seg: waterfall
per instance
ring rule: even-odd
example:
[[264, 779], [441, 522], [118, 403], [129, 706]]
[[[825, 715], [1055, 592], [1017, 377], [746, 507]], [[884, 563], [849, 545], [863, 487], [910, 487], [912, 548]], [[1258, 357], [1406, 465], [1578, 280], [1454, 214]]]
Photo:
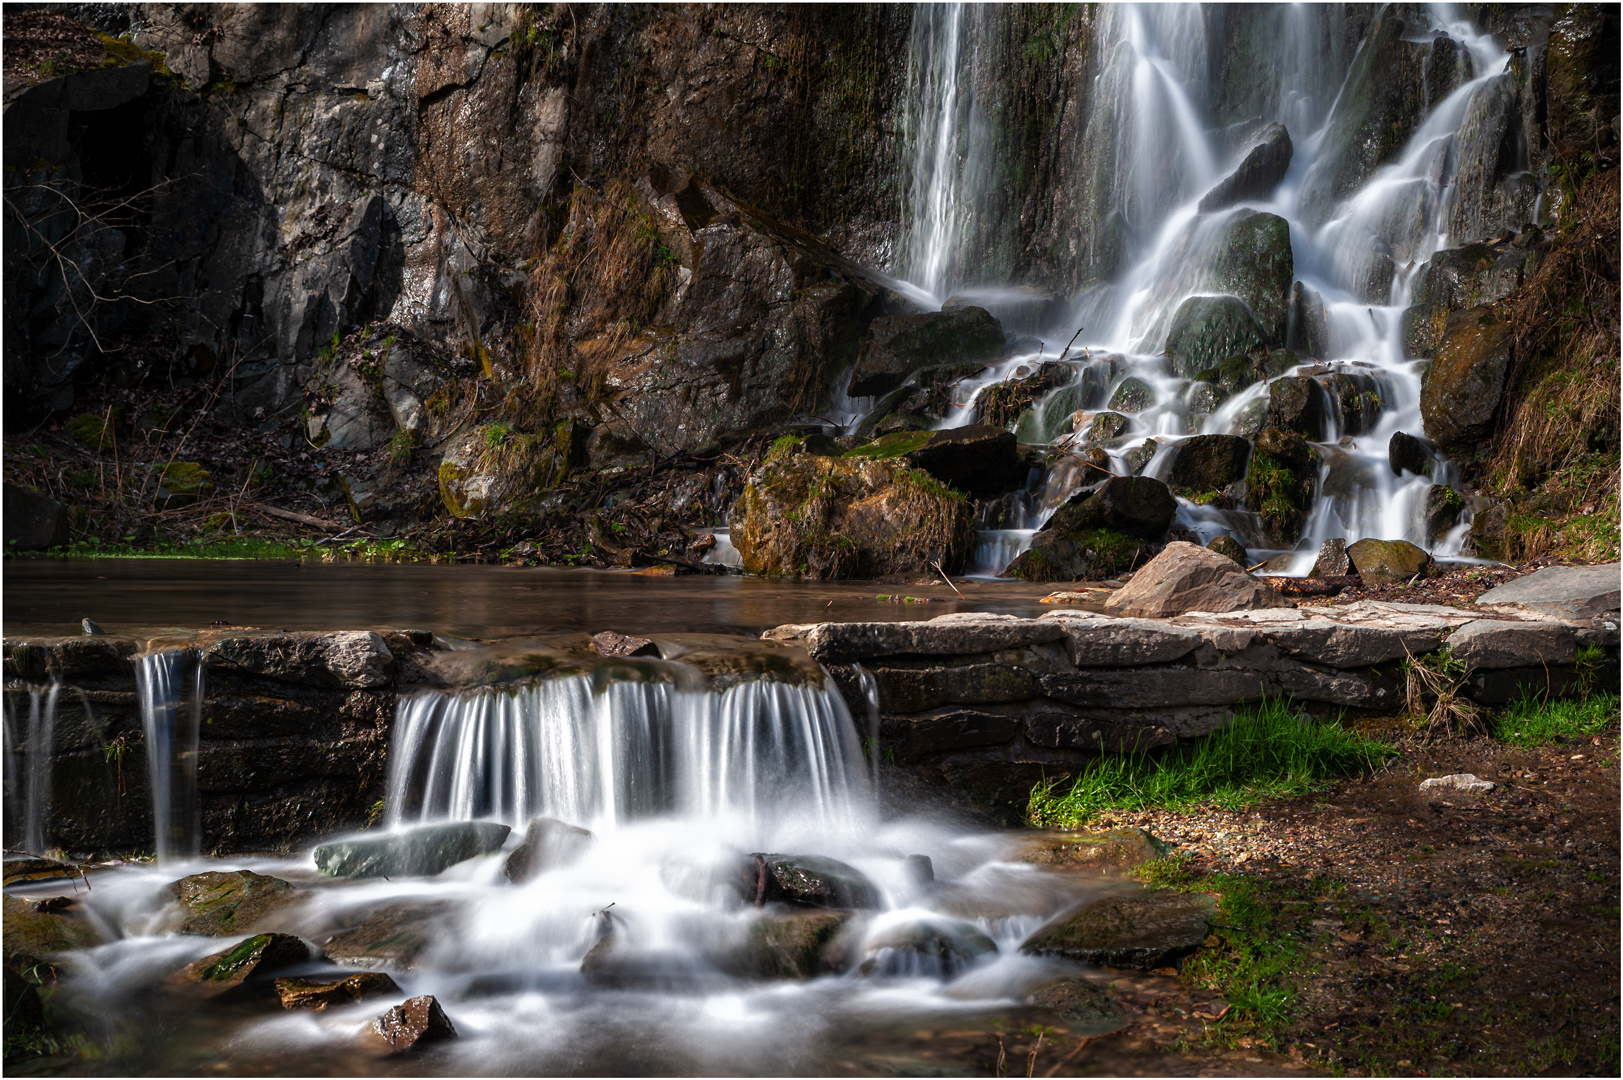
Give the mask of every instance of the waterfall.
[[156, 856], [160, 863], [189, 858], [199, 853], [199, 830], [196, 785], [199, 740], [204, 689], [204, 667], [197, 651], [187, 648], [146, 653], [136, 658], [136, 676], [152, 795]]
[[[1359, 104], [1346, 88], [1361, 69], [1336, 38], [1339, 14], [1327, 6], [1293, 5], [1251, 9], [1252, 33], [1280, 62], [1246, 74], [1260, 116], [1224, 128], [1213, 107], [1235, 78], [1215, 62], [1210, 36], [1222, 17], [1194, 5], [1120, 4], [1099, 8], [1092, 53], [1098, 60], [1075, 150], [1073, 232], [1093, 281], [1070, 300], [1065, 326], [1087, 328], [1066, 362], [1075, 378], [1048, 391], [1015, 426], [1023, 442], [1049, 442], [1070, 435], [1069, 416], [1079, 409], [1104, 409], [1127, 379], [1149, 402], [1127, 415], [1125, 432], [1105, 445], [1114, 472], [1166, 477], [1180, 441], [1196, 434], [1255, 434], [1267, 413], [1271, 383], [1289, 375], [1317, 380], [1324, 420], [1308, 438], [1319, 454], [1317, 490], [1298, 537], [1269, 539], [1256, 513], [1179, 502], [1177, 523], [1206, 542], [1227, 532], [1258, 553], [1295, 550], [1288, 572], [1306, 574], [1323, 539], [1405, 539], [1445, 556], [1459, 554], [1470, 516], [1444, 536], [1428, 536], [1423, 509], [1432, 486], [1457, 484], [1458, 470], [1440, 458], [1427, 476], [1395, 475], [1388, 463], [1388, 444], [1397, 432], [1421, 435], [1420, 368], [1404, 351], [1403, 314], [1417, 269], [1449, 243], [1450, 222], [1477, 223], [1482, 211], [1453, 193], [1461, 131], [1514, 92], [1504, 50], [1443, 5], [1404, 25], [1405, 42], [1432, 40], [1427, 61], [1455, 66], [1427, 76], [1427, 86], [1454, 87], [1429, 97], [1403, 148], [1343, 196], [1329, 183], [1348, 135], [1339, 121]], [[970, 163], [977, 141], [969, 73], [982, 70], [973, 18], [954, 5], [918, 8], [911, 45], [902, 274], [935, 295], [962, 283], [963, 266], [986, 241], [972, 235], [978, 199]], [[1288, 340], [1299, 354], [1213, 406], [1197, 406], [1195, 371], [1171, 371], [1166, 349], [1175, 314], [1190, 296], [1240, 295], [1276, 347]], [[1288, 170], [1270, 193], [1202, 211], [1201, 200], [1236, 169], [1269, 122], [1284, 126], [1293, 149]], [[1261, 224], [1289, 229], [1282, 265], [1293, 284], [1287, 297], [1248, 293], [1234, 237]], [[994, 368], [957, 385], [945, 427], [974, 422], [974, 394], [987, 385], [1030, 376], [1039, 362], [1059, 356], [1070, 332], [1025, 342]], [[1090, 477], [1073, 471], [1064, 491], [1048, 491], [1019, 529], [982, 530], [973, 570], [996, 573], [1030, 543], [1031, 532]], [[1332, 384], [1375, 404], [1345, 416]], [[1322, 305], [1318, 334], [1309, 339], [1303, 312]]]
[[830, 684], [813, 688], [765, 680], [745, 681], [719, 692], [649, 681], [596, 681], [588, 675], [571, 675], [520, 686], [421, 692], [400, 702], [390, 756], [387, 804], [390, 824], [448, 818], [493, 818], [518, 826], [540, 814], [603, 829], [662, 814], [764, 818], [790, 813], [814, 819], [831, 819], [847, 812], [868, 790], [860, 739], [842, 697]]
[[[42, 856], [48, 849], [47, 822], [51, 801], [51, 775], [55, 733], [56, 711], [60, 682], [54, 678], [48, 686], [28, 686], [6, 692], [4, 717], [6, 817], [9, 823], [21, 821], [23, 825], [20, 842], [24, 850]], [[27, 717], [19, 715], [23, 694], [27, 697]]]

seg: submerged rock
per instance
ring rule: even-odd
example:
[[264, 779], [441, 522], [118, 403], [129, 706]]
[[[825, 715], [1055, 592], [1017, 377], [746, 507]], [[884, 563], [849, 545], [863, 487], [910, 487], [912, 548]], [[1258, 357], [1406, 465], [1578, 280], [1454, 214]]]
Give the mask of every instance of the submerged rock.
[[1104, 1034], [1124, 1027], [1128, 1019], [1121, 1007], [1105, 989], [1085, 978], [1073, 977], [1053, 981], [1040, 986], [1026, 997], [1025, 1004], [1046, 1009], [1061, 1017], [1073, 1035], [1082, 1036]]
[[983, 308], [967, 306], [942, 311], [907, 315], [882, 316], [874, 319], [861, 346], [848, 391], [854, 397], [869, 397], [890, 392], [916, 371], [950, 364], [987, 361], [1002, 355], [1005, 336], [997, 320]]
[[1254, 143], [1234, 172], [1220, 181], [1201, 199], [1198, 208], [1202, 213], [1220, 210], [1241, 202], [1262, 200], [1269, 196], [1283, 178], [1291, 161], [1293, 149], [1288, 132], [1281, 123], [1269, 123], [1256, 135]]
[[778, 902], [841, 910], [874, 909], [880, 906], [879, 890], [861, 871], [840, 861], [820, 856], [755, 853], [743, 869], [746, 890], [756, 904]]
[[1191, 543], [1176, 541], [1134, 574], [1133, 579], [1105, 602], [1107, 613], [1147, 617], [1171, 617], [1191, 611], [1225, 612], [1291, 606], [1273, 586], [1251, 576], [1231, 558]]
[[220, 936], [246, 932], [270, 915], [301, 899], [305, 894], [284, 880], [243, 870], [228, 872], [210, 872], [189, 876], [168, 886], [186, 917], [178, 928], [181, 933]]
[[195, 961], [178, 973], [177, 979], [182, 982], [195, 984], [217, 991], [236, 989], [249, 980], [265, 978], [277, 971], [310, 960], [310, 949], [301, 939], [290, 935], [271, 933], [250, 937], [230, 948]]
[[1426, 571], [1432, 563], [1432, 558], [1426, 551], [1407, 541], [1366, 538], [1346, 547], [1346, 554], [1361, 579], [1368, 584], [1397, 584], [1406, 582]]
[[398, 877], [431, 876], [467, 859], [499, 850], [511, 830], [509, 826], [493, 822], [454, 822], [421, 826], [382, 836], [334, 842], [318, 846], [313, 853], [316, 867], [324, 873], [336, 877]]
[[388, 974], [380, 972], [365, 972], [339, 980], [317, 981], [293, 978], [277, 978], [274, 985], [283, 1008], [293, 1010], [324, 1010], [330, 1005], [341, 1005], [370, 998], [400, 993], [400, 988]]
[[1161, 967], [1196, 950], [1207, 936], [1217, 905], [1213, 897], [1205, 894], [1172, 892], [1143, 892], [1093, 901], [1074, 914], [1041, 929], [1020, 948], [1027, 955], [1054, 956], [1081, 962], [1147, 969]]
[[590, 831], [569, 824], [554, 818], [539, 817], [531, 820], [525, 834], [524, 842], [509, 855], [504, 868], [505, 875], [516, 884], [521, 884], [549, 870], [565, 866], [575, 861], [595, 837]]
[[983, 958], [998, 953], [996, 943], [972, 924], [957, 920], [937, 918], [914, 920], [889, 927], [874, 934], [866, 943], [865, 956], [857, 971], [862, 976], [929, 977], [952, 979], [972, 967]]
[[397, 1053], [413, 1050], [427, 1043], [457, 1038], [458, 1032], [434, 996], [425, 995], [410, 999], [388, 1011], [373, 1022], [372, 1032], [386, 1044], [391, 1051]]

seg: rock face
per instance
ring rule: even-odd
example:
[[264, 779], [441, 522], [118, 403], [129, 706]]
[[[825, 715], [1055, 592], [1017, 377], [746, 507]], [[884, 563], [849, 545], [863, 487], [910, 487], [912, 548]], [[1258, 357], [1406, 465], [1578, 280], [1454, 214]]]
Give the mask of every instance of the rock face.
[[70, 541], [66, 507], [54, 500], [29, 488], [7, 483], [3, 487], [4, 542], [7, 547], [19, 550], [40, 550], [65, 545]]
[[310, 948], [299, 938], [284, 934], [261, 934], [249, 938], [226, 950], [203, 958], [187, 966], [177, 975], [178, 981], [200, 985], [214, 992], [234, 991], [250, 980], [265, 979], [276, 971], [305, 962], [310, 958]]
[[1169, 617], [1192, 611], [1224, 612], [1290, 606], [1274, 587], [1249, 575], [1230, 558], [1191, 543], [1176, 541], [1134, 574], [1133, 579], [1106, 602], [1106, 612], [1130, 616]]
[[960, 572], [972, 549], [973, 515], [968, 499], [897, 459], [833, 458], [775, 449], [748, 483], [733, 512], [732, 544], [740, 551], [746, 572], [776, 576], [798, 575], [821, 579], [931, 573], [938, 562], [947, 574]]
[[341, 1005], [374, 997], [385, 996], [400, 993], [400, 988], [388, 974], [380, 972], [368, 972], [351, 976], [341, 980], [316, 981], [291, 978], [279, 978], [275, 980], [275, 988], [284, 1009], [323, 1011], [330, 1005]]
[[539, 817], [531, 820], [526, 830], [524, 842], [509, 855], [504, 868], [505, 875], [516, 884], [522, 884], [549, 870], [568, 865], [576, 859], [593, 840], [593, 834], [589, 831], [552, 818]]
[[756, 903], [781, 902], [804, 906], [845, 910], [870, 909], [879, 907], [880, 894], [872, 882], [857, 869], [837, 860], [819, 856], [756, 853], [744, 868], [744, 884]]
[[1238, 203], [1264, 199], [1272, 193], [1287, 171], [1294, 152], [1287, 129], [1279, 123], [1270, 123], [1263, 128], [1235, 171], [1221, 181], [1201, 199], [1198, 209], [1203, 213], [1219, 210]]
[[492, 822], [455, 822], [416, 827], [388, 835], [318, 845], [314, 852], [315, 865], [324, 873], [336, 877], [390, 877], [433, 876], [461, 861], [498, 850], [511, 830], [509, 826]]
[[1408, 581], [1417, 575], [1425, 572], [1432, 563], [1431, 556], [1423, 549], [1407, 541], [1391, 541], [1366, 538], [1346, 547], [1346, 554], [1361, 579], [1369, 584], [1396, 584]]
[[1435, 361], [1422, 378], [1421, 410], [1427, 436], [1446, 450], [1468, 446], [1486, 437], [1491, 432], [1493, 420], [1503, 394], [1512, 351], [1511, 328], [1494, 308], [1483, 306], [1451, 316]]
[[457, 1038], [458, 1032], [434, 996], [418, 996], [392, 1008], [373, 1022], [372, 1031], [392, 1051], [398, 1053], [412, 1050], [433, 1042]]
[[261, 923], [269, 916], [302, 898], [304, 893], [281, 879], [242, 870], [230, 872], [210, 872], [190, 876], [172, 884], [170, 889], [186, 916], [178, 929], [183, 933], [222, 936], [246, 931]]
[[1623, 575], [1623, 565], [1615, 563], [1588, 567], [1547, 567], [1486, 592], [1477, 601], [1477, 607], [1513, 611], [1523, 611], [1560, 618], [1575, 619], [1616, 617], [1620, 606], [1620, 579]]
[[1192, 953], [1204, 941], [1216, 912], [1216, 900], [1202, 893], [1148, 892], [1094, 901], [1075, 914], [1037, 932], [1020, 949], [1024, 953], [1120, 967], [1155, 968]]
[[861, 347], [848, 392], [853, 396], [867, 397], [885, 394], [899, 386], [907, 377], [922, 369], [966, 362], [983, 362], [1001, 357], [1004, 347], [1004, 334], [996, 319], [983, 308], [967, 306], [943, 311], [910, 315], [883, 316], [874, 320]]

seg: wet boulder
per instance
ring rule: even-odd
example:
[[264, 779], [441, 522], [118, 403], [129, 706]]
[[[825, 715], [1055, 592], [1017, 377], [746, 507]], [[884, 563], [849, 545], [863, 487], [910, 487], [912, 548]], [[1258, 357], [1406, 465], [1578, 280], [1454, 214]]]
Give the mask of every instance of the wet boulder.
[[1344, 538], [1329, 538], [1322, 542], [1317, 558], [1310, 572], [1312, 578], [1336, 577], [1345, 576], [1353, 572], [1352, 564], [1347, 554], [1347, 546]]
[[779, 902], [794, 905], [842, 910], [874, 909], [880, 906], [880, 895], [876, 886], [858, 869], [842, 862], [822, 856], [755, 853], [743, 867], [744, 883], [756, 904]]
[[841, 966], [836, 942], [850, 915], [843, 912], [807, 910], [763, 914], [751, 923], [745, 941], [714, 960], [720, 969], [736, 977], [759, 980], [806, 980], [836, 972]]
[[400, 1005], [393, 1007], [373, 1022], [371, 1031], [391, 1052], [400, 1053], [415, 1050], [426, 1044], [457, 1038], [459, 1034], [435, 997], [426, 995], [409, 999]]
[[499, 850], [511, 830], [509, 826], [493, 822], [454, 822], [416, 827], [380, 836], [333, 842], [318, 846], [313, 853], [317, 869], [330, 876], [351, 878], [432, 876], [464, 860]]
[[800, 453], [780, 440], [750, 479], [732, 511], [732, 539], [747, 573], [772, 576], [796, 575], [822, 579], [932, 573], [938, 563], [947, 574], [960, 572], [973, 549], [974, 514], [969, 499], [905, 460], [905, 455], [930, 443], [935, 433], [894, 435], [835, 458]]
[[1246, 480], [1246, 506], [1260, 515], [1267, 536], [1280, 546], [1292, 546], [1300, 534], [1310, 508], [1317, 477], [1317, 454], [1301, 434], [1278, 427], [1268, 427], [1259, 432], [1255, 440]]
[[549, 870], [569, 865], [576, 860], [591, 843], [594, 838], [592, 832], [546, 816], [531, 819], [526, 831], [523, 843], [510, 854], [504, 866], [505, 875], [516, 884], [521, 884]]
[[1428, 489], [1423, 508], [1425, 534], [1428, 544], [1434, 545], [1458, 524], [1466, 508], [1464, 498], [1451, 488], [1443, 485], [1433, 485]]
[[1396, 432], [1391, 436], [1388, 449], [1389, 463], [1392, 473], [1401, 476], [1405, 471], [1421, 477], [1427, 475], [1434, 460], [1434, 455], [1428, 443], [1424, 440], [1403, 432]]
[[906, 460], [916, 468], [921, 468], [943, 483], [970, 495], [995, 495], [1022, 486], [1029, 470], [1020, 455], [1014, 434], [1003, 429], [982, 425], [969, 426], [933, 432], [923, 445], [906, 455]]
[[1444, 450], [1468, 446], [1491, 435], [1493, 420], [1503, 395], [1513, 347], [1513, 333], [1500, 312], [1488, 305], [1451, 315], [1435, 359], [1422, 378], [1421, 409], [1426, 435]]
[[1194, 951], [1204, 940], [1216, 915], [1216, 901], [1211, 895], [1165, 891], [1136, 893], [1097, 900], [1038, 931], [1020, 949], [1028, 955], [1058, 957], [1079, 962], [1146, 969], [1161, 967]]
[[332, 1005], [342, 1005], [375, 997], [386, 996], [400, 993], [400, 988], [388, 974], [381, 972], [365, 972], [337, 980], [310, 980], [294, 978], [276, 978], [274, 985], [283, 1009], [321, 1011]]
[[42, 550], [67, 544], [70, 538], [66, 506], [30, 488], [7, 483], [3, 487], [3, 516], [4, 544], [8, 549], [25, 550]]
[[1244, 478], [1251, 449], [1249, 442], [1240, 436], [1215, 434], [1195, 436], [1184, 440], [1177, 445], [1168, 477], [1171, 488], [1180, 494], [1193, 493], [1219, 492], [1236, 481]]
[[221, 936], [245, 932], [264, 922], [266, 918], [302, 899], [305, 894], [284, 880], [243, 870], [228, 872], [209, 872], [189, 876], [171, 884], [169, 888], [183, 914], [183, 920], [178, 927], [180, 933]]
[[1206, 545], [1207, 549], [1231, 559], [1243, 568], [1249, 566], [1248, 554], [1244, 546], [1231, 535], [1225, 534], [1216, 537]]
[[1280, 123], [1270, 123], [1260, 131], [1236, 170], [1218, 183], [1201, 199], [1198, 209], [1203, 213], [1219, 210], [1242, 202], [1263, 200], [1270, 196], [1287, 171], [1293, 154], [1293, 148], [1287, 129]]
[[950, 310], [908, 315], [881, 316], [873, 320], [861, 347], [847, 393], [855, 397], [868, 397], [886, 393], [901, 385], [910, 375], [923, 369], [965, 362], [986, 362], [1002, 355], [1005, 343], [1003, 331], [997, 320], [983, 308], [967, 306]]
[[1110, 614], [1155, 618], [1172, 617], [1192, 611], [1222, 612], [1291, 606], [1272, 585], [1251, 576], [1230, 558], [1192, 543], [1173, 541], [1162, 552], [1135, 573], [1131, 581], [1107, 600], [1104, 609]]
[[271, 933], [250, 937], [226, 950], [204, 957], [181, 970], [176, 977], [177, 982], [200, 986], [212, 992], [223, 992], [238, 989], [250, 981], [267, 980], [274, 972], [309, 961], [311, 955], [309, 947], [299, 938], [287, 934]]
[[1312, 440], [1322, 439], [1325, 426], [1324, 396], [1314, 378], [1303, 376], [1286, 376], [1273, 381], [1269, 387], [1268, 422], [1270, 426], [1296, 432]]
[[1366, 538], [1346, 547], [1346, 554], [1361, 579], [1368, 584], [1400, 584], [1426, 572], [1432, 563], [1432, 558], [1425, 550], [1407, 541]]
[[1212, 296], [1192, 296], [1182, 302], [1176, 311], [1168, 335], [1165, 350], [1172, 371], [1181, 377], [1194, 378], [1201, 372], [1215, 367], [1226, 358], [1266, 350], [1272, 343], [1266, 331], [1244, 302], [1238, 296], [1216, 295]]
[[1104, 988], [1083, 977], [1072, 977], [1051, 981], [1033, 990], [1024, 1000], [1027, 1005], [1042, 1008], [1057, 1015], [1076, 1037], [1109, 1033], [1126, 1025], [1128, 1018], [1121, 1007]]
[[961, 974], [998, 951], [995, 942], [971, 923], [955, 919], [929, 918], [897, 923], [872, 933], [865, 944], [864, 957], [857, 969], [859, 975], [875, 977], [931, 977], [949, 980]]

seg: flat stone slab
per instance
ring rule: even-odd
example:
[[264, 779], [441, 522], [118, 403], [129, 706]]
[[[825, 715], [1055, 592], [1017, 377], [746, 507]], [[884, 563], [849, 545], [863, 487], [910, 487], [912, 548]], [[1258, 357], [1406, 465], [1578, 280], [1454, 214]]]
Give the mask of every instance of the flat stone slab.
[[1510, 623], [1478, 619], [1461, 627], [1450, 634], [1449, 643], [1453, 657], [1476, 670], [1511, 668], [1542, 665], [1563, 665], [1573, 662], [1577, 646], [1577, 636], [1572, 628], [1559, 623]]
[[906, 655], [968, 655], [1012, 649], [1062, 640], [1066, 632], [1060, 624], [1044, 619], [1025, 619], [1010, 615], [971, 613], [954, 613], [915, 622], [882, 622], [791, 624], [768, 630], [761, 637], [766, 640], [800, 642], [820, 663], [845, 662], [881, 656]]
[[1565, 566], [1547, 567], [1484, 593], [1476, 602], [1479, 607], [1525, 612], [1562, 619], [1616, 618], [1620, 609], [1620, 583], [1623, 579], [1623, 564], [1614, 563], [1594, 566]]

